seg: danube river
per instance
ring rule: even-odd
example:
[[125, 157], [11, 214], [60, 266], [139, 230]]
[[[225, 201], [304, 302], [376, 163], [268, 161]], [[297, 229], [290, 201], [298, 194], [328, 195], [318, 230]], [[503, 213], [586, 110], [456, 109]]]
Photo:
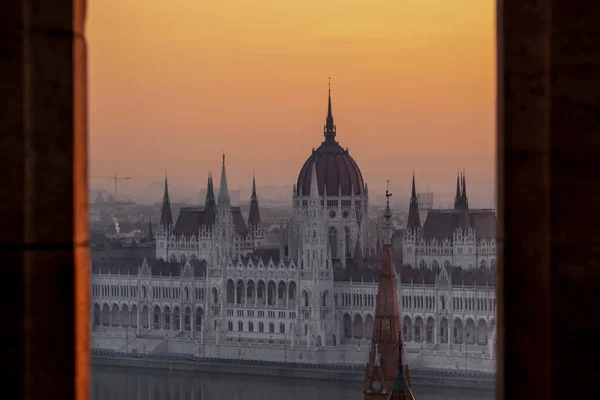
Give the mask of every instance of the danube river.
[[[325, 381], [253, 376], [197, 374], [178, 372], [162, 372], [115, 367], [94, 367], [92, 373], [92, 400], [99, 400], [272, 400], [362, 400], [361, 383], [353, 382]], [[414, 387], [416, 398], [420, 400], [433, 399], [456, 400], [460, 399], [473, 400], [490, 400], [494, 398], [494, 393], [490, 391], [478, 391], [463, 389], [450, 389]]]

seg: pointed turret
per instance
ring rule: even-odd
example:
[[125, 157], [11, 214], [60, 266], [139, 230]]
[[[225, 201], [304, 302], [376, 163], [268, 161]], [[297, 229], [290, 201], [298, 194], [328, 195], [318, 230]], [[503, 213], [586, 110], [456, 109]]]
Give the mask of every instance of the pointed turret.
[[324, 129], [325, 142], [335, 143], [336, 130], [336, 126], [335, 126], [333, 117], [332, 113], [331, 94], [330, 81], [329, 79], [328, 102], [328, 113], [326, 119], [326, 123]]
[[397, 374], [399, 361], [397, 351], [401, 339], [399, 333], [400, 328], [396, 277], [393, 269], [392, 260], [391, 231], [391, 212], [389, 206], [389, 198], [392, 194], [386, 189], [387, 204], [384, 216], [384, 233], [383, 256], [380, 273], [376, 301], [375, 319], [369, 356], [369, 360], [366, 367], [363, 391], [365, 400], [385, 399], [392, 388]]
[[173, 226], [173, 221], [171, 209], [170, 205], [170, 201], [168, 189], [168, 183], [167, 176], [165, 173], [165, 182], [163, 199], [162, 204], [160, 226], [165, 231], [170, 231]]
[[214, 205], [215, 203], [215, 198], [213, 181], [212, 174], [210, 171], [208, 175], [207, 188], [205, 201], [205, 205]]
[[410, 199], [410, 203], [408, 216], [407, 223], [407, 229], [412, 230], [421, 228], [420, 221], [418, 200], [416, 193], [416, 189], [415, 176], [413, 171], [412, 184], [412, 190]]
[[403, 348], [401, 339], [398, 346], [398, 370], [396, 379], [388, 396], [386, 400], [415, 400], [415, 397], [410, 387], [410, 380], [408, 374], [408, 367], [404, 365], [402, 358]]
[[219, 191], [218, 198], [218, 204], [223, 205], [227, 205], [230, 203], [230, 199], [228, 189], [225, 162], [225, 156], [223, 153], [222, 161], [221, 178]]
[[456, 188], [456, 192], [454, 206], [455, 209], [459, 209], [461, 205], [462, 196], [460, 184], [461, 183], [460, 176], [460, 172], [457, 172]]
[[253, 231], [259, 226], [261, 222], [260, 217], [257, 194], [256, 193], [256, 188], [255, 177], [253, 174], [252, 189], [252, 193], [251, 197], [249, 214], [248, 221], [248, 225], [251, 229]]
[[214, 190], [214, 185], [211, 171], [208, 175], [206, 198], [205, 200], [204, 215], [204, 224], [208, 227], [214, 225], [216, 217], [216, 210], [215, 212], [216, 204]]
[[471, 226], [470, 223], [470, 218], [468, 204], [468, 200], [466, 196], [466, 183], [464, 173], [461, 176], [462, 191], [461, 192], [459, 208], [459, 222], [458, 226], [465, 232], [469, 230]]
[[152, 229], [152, 223], [150, 219], [149, 223], [148, 234], [147, 236], [148, 240], [152, 240], [154, 239], [154, 235]]
[[466, 188], [466, 175], [464, 170], [463, 169], [462, 180], [462, 192], [461, 196], [465, 206], [468, 207], [468, 200]]

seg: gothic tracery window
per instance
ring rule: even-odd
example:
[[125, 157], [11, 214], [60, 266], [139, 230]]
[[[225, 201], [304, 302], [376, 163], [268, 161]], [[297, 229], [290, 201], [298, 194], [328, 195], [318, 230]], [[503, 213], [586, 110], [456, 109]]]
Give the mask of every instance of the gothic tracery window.
[[350, 236], [350, 231], [348, 227], [346, 227], [344, 228], [345, 234], [345, 247], [346, 257], [350, 257], [351, 255]]
[[338, 257], [337, 256], [337, 232], [336, 228], [332, 226], [332, 227], [329, 228], [329, 243], [331, 251], [331, 256], [334, 258]]

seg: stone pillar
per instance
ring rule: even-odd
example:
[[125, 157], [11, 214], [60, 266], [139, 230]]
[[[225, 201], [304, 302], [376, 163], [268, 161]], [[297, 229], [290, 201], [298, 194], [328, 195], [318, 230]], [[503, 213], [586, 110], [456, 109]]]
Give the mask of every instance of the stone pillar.
[[[600, 54], [597, 50], [600, 37], [600, 11], [596, 1], [584, 0], [569, 4], [556, 0], [504, 0], [498, 2], [499, 34], [498, 59], [501, 67], [498, 88], [499, 108], [498, 168], [499, 178], [499, 235], [498, 328], [499, 338], [498, 398], [584, 398], [597, 388], [598, 346], [581, 344], [581, 339], [600, 331], [600, 319], [591, 316], [591, 305], [597, 303], [597, 293], [600, 282], [597, 261], [600, 257], [600, 234], [594, 221], [600, 221], [600, 187], [598, 183], [600, 136], [600, 80], [593, 78], [600, 75]], [[514, 265], [532, 266], [521, 270]], [[583, 325], [572, 321], [587, 321]]]
[[[0, 106], [4, 113], [0, 121], [0, 148], [5, 149], [0, 165], [3, 177], [0, 198], [0, 216], [4, 228], [0, 232], [3, 266], [3, 279], [2, 304], [7, 305], [4, 318], [13, 323], [0, 326], [1, 337], [9, 344], [4, 350], [2, 360], [13, 398], [87, 398], [89, 393], [90, 283], [90, 265], [88, 240], [86, 47], [84, 35], [85, 1], [61, 0], [50, 2], [35, 0], [9, 0], [2, 4], [0, 15], [2, 60], [0, 67]], [[56, 313], [58, 304], [62, 311]]]
[[448, 343], [449, 349], [451, 352], [454, 342], [454, 322], [452, 314], [451, 316], [448, 320]]
[[140, 304], [137, 304], [136, 308], [137, 316], [137, 332], [139, 336], [141, 334], [141, 330], [142, 322], [140, 316]]
[[190, 325], [191, 332], [191, 337], [193, 338], [195, 337], [196, 325], [196, 310], [195, 312], [193, 308], [191, 310], [191, 322], [190, 320], [191, 326]]

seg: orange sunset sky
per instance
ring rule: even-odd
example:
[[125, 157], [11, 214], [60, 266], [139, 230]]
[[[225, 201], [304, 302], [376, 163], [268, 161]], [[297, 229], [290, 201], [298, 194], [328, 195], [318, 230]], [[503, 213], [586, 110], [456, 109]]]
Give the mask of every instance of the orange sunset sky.
[[338, 139], [358, 163], [371, 191], [384, 191], [386, 178], [404, 197], [414, 168], [419, 188], [445, 193], [454, 189], [457, 168], [466, 168], [471, 198], [488, 206], [493, 201], [495, 160], [495, 32], [494, 1], [490, 0], [194, 0], [104, 0], [89, 2], [87, 30], [89, 58], [90, 175], [94, 176], [118, 173], [148, 181], [161, 179], [168, 168], [170, 184], [204, 188], [208, 170], [218, 174], [222, 150], [226, 152], [230, 185], [248, 191], [253, 170], [259, 185], [291, 185], [312, 148], [321, 144], [326, 113], [328, 76], [331, 76], [332, 101]]

